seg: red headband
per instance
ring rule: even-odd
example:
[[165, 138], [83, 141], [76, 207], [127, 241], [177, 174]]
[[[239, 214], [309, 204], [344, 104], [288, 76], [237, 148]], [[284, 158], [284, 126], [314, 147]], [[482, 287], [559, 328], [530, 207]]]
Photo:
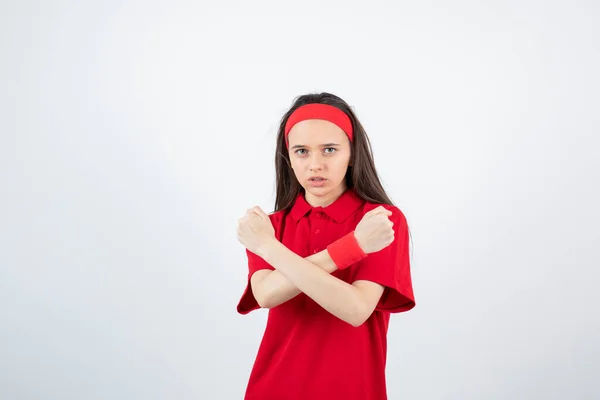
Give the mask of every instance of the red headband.
[[327, 120], [335, 124], [343, 130], [347, 135], [351, 142], [353, 138], [353, 132], [352, 123], [348, 115], [338, 108], [330, 105], [318, 103], [309, 103], [298, 108], [291, 114], [286, 123], [285, 128], [286, 148], [288, 145], [287, 137], [290, 131], [295, 124], [304, 120], [315, 119]]

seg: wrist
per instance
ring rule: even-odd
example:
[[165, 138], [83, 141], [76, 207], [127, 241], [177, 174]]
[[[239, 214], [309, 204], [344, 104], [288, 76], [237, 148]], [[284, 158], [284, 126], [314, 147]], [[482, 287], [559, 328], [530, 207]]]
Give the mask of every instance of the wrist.
[[267, 261], [269, 257], [272, 252], [276, 247], [280, 243], [273, 237], [268, 240], [261, 246], [257, 249], [257, 254], [266, 261]]
[[344, 269], [368, 256], [360, 246], [354, 234], [354, 230], [328, 246], [327, 250], [331, 258], [338, 268], [339, 269]]
[[359, 252], [360, 249], [365, 256], [369, 253], [366, 252], [358, 239], [358, 238], [356, 235], [356, 231], [352, 231], [351, 233], [353, 236], [356, 247], [357, 247], [356, 251]]

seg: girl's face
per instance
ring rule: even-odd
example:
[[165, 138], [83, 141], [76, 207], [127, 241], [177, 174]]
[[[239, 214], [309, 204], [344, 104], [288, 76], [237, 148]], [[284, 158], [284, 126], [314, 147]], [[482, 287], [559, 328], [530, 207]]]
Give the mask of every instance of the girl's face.
[[350, 141], [344, 131], [336, 125], [328, 121], [314, 119], [298, 122], [290, 131], [288, 137], [290, 159], [292, 168], [297, 179], [305, 190], [307, 202], [313, 206], [327, 206], [337, 199], [347, 188], [344, 179], [348, 166], [351, 153]]

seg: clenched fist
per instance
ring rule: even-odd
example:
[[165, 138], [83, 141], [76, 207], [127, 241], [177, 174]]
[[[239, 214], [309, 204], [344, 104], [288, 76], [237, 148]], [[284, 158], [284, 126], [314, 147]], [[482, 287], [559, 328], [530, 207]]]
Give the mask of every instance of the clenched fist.
[[366, 254], [376, 252], [386, 247], [392, 243], [394, 239], [393, 223], [388, 217], [393, 213], [382, 206], [379, 206], [365, 214], [357, 226], [354, 232], [355, 237], [359, 245]]
[[248, 209], [243, 217], [238, 220], [237, 235], [238, 241], [244, 245], [247, 249], [256, 254], [260, 254], [261, 249], [271, 240], [274, 239], [274, 229], [269, 217], [260, 207], [256, 206], [251, 209]]

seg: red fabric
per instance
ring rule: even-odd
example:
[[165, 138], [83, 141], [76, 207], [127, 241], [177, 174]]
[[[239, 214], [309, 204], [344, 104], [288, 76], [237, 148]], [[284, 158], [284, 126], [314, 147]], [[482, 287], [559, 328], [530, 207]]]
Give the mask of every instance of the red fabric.
[[337, 241], [327, 246], [327, 250], [331, 258], [339, 269], [344, 269], [361, 260], [367, 256], [358, 243], [354, 234], [354, 230]]
[[298, 108], [291, 114], [286, 123], [284, 132], [286, 139], [286, 147], [288, 142], [287, 139], [289, 132], [296, 123], [309, 119], [320, 119], [329, 121], [335, 124], [343, 130], [347, 135], [351, 142], [353, 138], [353, 130], [352, 123], [348, 115], [337, 107], [331, 105], [316, 103], [309, 103]]
[[[303, 293], [268, 311], [268, 322], [247, 384], [245, 400], [378, 400], [387, 399], [385, 370], [387, 347], [387, 334], [390, 314], [411, 310], [415, 305], [410, 271], [407, 224], [403, 213], [395, 206], [383, 205], [393, 213], [390, 217], [394, 223], [395, 239], [391, 245], [342, 270], [336, 270], [332, 275], [348, 283], [363, 279], [376, 282], [386, 287], [374, 312], [361, 326], [355, 327], [332, 315]], [[303, 257], [319, 252], [354, 229], [364, 214], [379, 205], [361, 201], [353, 190], [348, 190], [329, 207], [311, 207], [301, 193], [289, 212], [279, 211], [270, 216], [278, 239], [291, 250]], [[247, 250], [249, 272], [247, 285], [236, 310], [244, 315], [259, 307], [252, 293], [250, 279], [253, 273], [260, 269], [274, 269], [260, 257]]]

